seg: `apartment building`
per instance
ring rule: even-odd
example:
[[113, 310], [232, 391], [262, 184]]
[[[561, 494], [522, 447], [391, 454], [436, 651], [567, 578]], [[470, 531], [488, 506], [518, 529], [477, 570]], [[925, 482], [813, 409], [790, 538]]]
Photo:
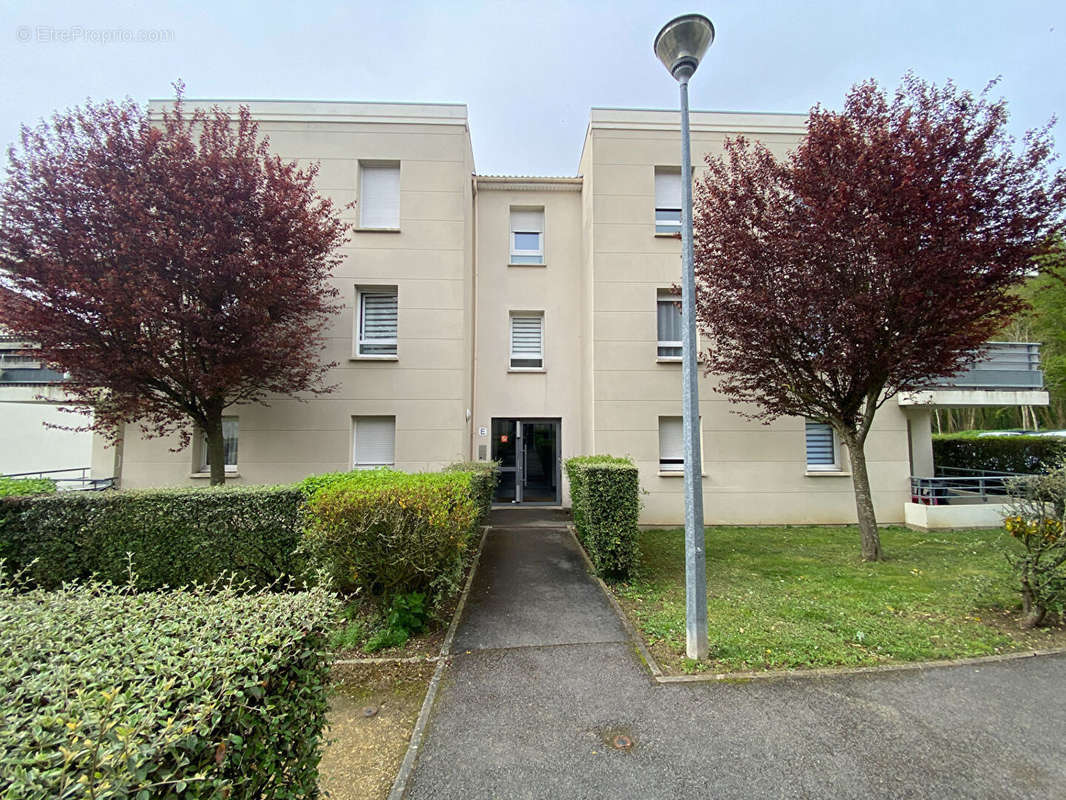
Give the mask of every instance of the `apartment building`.
[[[680, 318], [673, 289], [680, 281], [680, 211], [679, 120], [676, 112], [593, 108], [576, 175], [561, 177], [497, 176], [476, 174], [465, 106], [259, 101], [247, 103], [276, 154], [320, 167], [318, 189], [342, 205], [358, 201], [349, 218], [355, 229], [334, 280], [346, 307], [331, 323], [325, 360], [340, 363], [329, 377], [337, 392], [310, 398], [277, 397], [267, 406], [234, 406], [226, 422], [227, 468], [234, 483], [288, 482], [316, 472], [387, 465], [406, 470], [434, 469], [461, 459], [497, 459], [503, 467], [498, 503], [568, 504], [561, 460], [584, 452], [629, 455], [640, 467], [646, 524], [674, 524], [682, 518]], [[832, 523], [855, 521], [855, 510], [846, 454], [828, 427], [800, 418], [781, 419], [768, 426], [750, 422], [703, 377], [700, 388], [705, 508], [707, 523]], [[912, 476], [933, 476], [930, 409], [939, 405], [1046, 404], [1037, 362], [1013, 363], [1019, 353], [1008, 347], [952, 385], [884, 405], [868, 441], [867, 456], [879, 520], [902, 523], [912, 496]], [[173, 453], [174, 441], [145, 438], [131, 425], [118, 449], [96, 441], [93, 473], [119, 475], [122, 487], [198, 484], [208, 478], [202, 442]], [[694, 159], [720, 150], [725, 137], [744, 133], [784, 155], [805, 131], [803, 115], [693, 112], [691, 122]]]

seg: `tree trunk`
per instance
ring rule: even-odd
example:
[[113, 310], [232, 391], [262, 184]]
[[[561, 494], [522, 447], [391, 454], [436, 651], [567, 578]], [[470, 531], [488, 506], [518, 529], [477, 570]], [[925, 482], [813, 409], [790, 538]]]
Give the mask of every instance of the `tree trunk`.
[[864, 443], [856, 436], [849, 436], [845, 439], [848, 449], [853, 481], [853, 486], [861, 537], [862, 559], [866, 561], [881, 561], [883, 556], [872, 498], [864, 451]]
[[210, 485], [215, 486], [225, 484], [225, 453], [222, 423], [222, 404], [211, 404], [214, 406], [207, 409], [207, 423], [205, 430], [207, 453], [207, 460], [210, 472]]
[[1028, 584], [1027, 580], [1023, 579], [1023, 590], [1022, 592], [1024, 617], [1021, 624], [1023, 629], [1030, 629], [1038, 627], [1043, 621], [1046, 615], [1046, 608], [1038, 603], [1035, 599], [1033, 593]]

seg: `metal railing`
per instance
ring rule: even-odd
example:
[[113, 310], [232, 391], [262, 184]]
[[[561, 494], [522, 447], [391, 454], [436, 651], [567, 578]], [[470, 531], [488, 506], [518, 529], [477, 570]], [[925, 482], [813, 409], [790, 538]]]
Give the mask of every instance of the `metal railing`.
[[48, 470], [20, 473], [9, 473], [1, 477], [21, 479], [46, 478], [55, 481], [57, 490], [68, 491], [99, 491], [114, 488], [116, 477], [98, 478], [90, 477], [91, 467], [81, 467], [55, 470]]
[[981, 357], [967, 369], [949, 378], [941, 379], [933, 384], [934, 388], [1037, 390], [1043, 389], [1043, 375], [1040, 365], [1040, 344], [1032, 342], [987, 342]]
[[1013, 479], [1029, 477], [1025, 474], [1005, 472], [973, 470], [960, 468], [938, 467], [936, 477], [911, 477], [911, 502], [929, 505], [959, 505], [1006, 502], [1009, 497], [1008, 484]]

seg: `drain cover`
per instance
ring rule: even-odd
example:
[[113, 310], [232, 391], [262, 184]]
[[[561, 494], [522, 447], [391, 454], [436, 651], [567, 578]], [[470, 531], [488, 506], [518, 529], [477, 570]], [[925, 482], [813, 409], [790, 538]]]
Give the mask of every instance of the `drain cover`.
[[374, 706], [367, 706], [362, 709], [363, 716], [368, 718], [373, 716], [377, 714], [378, 708]]
[[612, 741], [612, 745], [617, 749], [622, 750], [629, 750], [632, 746], [632, 740], [628, 737], [624, 735], [616, 735]]

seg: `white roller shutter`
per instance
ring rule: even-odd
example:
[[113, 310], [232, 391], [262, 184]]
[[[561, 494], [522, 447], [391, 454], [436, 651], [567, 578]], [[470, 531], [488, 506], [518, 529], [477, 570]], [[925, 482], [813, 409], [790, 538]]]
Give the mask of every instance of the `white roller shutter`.
[[395, 464], [394, 450], [395, 446], [395, 416], [366, 416], [356, 418], [354, 442], [354, 467], [369, 467]]
[[397, 342], [397, 296], [395, 291], [361, 291], [360, 296], [361, 307], [360, 312], [359, 350], [361, 355], [395, 355]]
[[361, 226], [367, 228], [400, 228], [400, 169], [398, 165], [361, 165], [361, 184], [359, 202]]
[[681, 417], [659, 417], [659, 458], [661, 471], [682, 471], [684, 454], [683, 441], [683, 426]]

